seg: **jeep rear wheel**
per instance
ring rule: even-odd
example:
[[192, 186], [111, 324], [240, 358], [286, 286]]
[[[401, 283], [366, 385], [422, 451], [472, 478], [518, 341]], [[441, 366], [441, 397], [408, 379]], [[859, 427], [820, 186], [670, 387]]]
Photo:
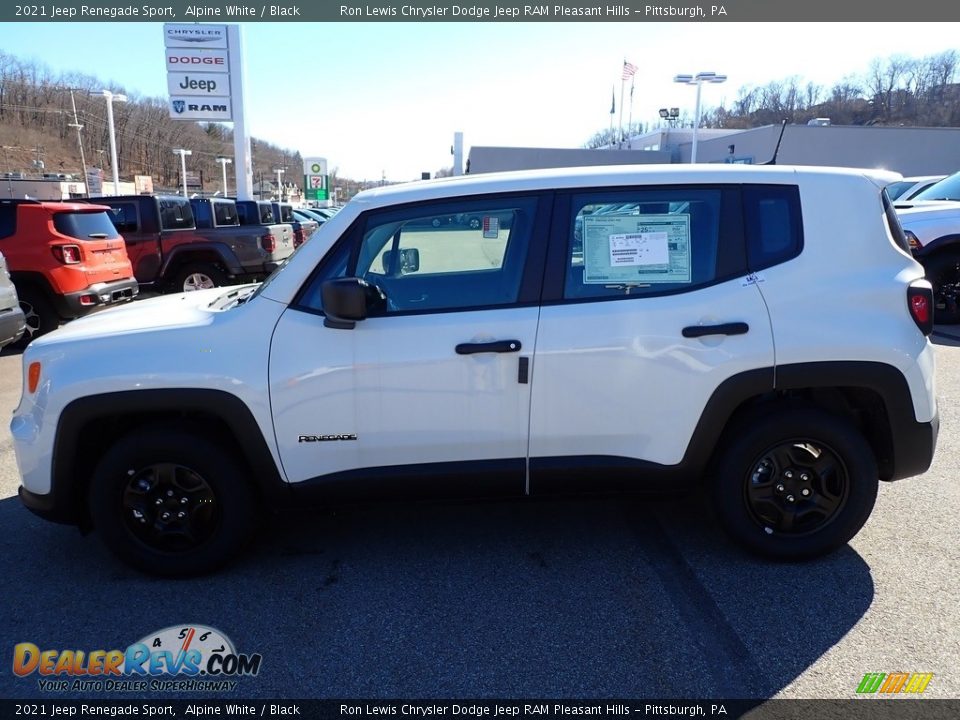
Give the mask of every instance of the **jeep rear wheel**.
[[859, 431], [847, 420], [816, 409], [779, 406], [779, 412], [756, 416], [727, 435], [734, 440], [720, 455], [712, 491], [714, 504], [722, 526], [739, 543], [755, 553], [778, 560], [798, 560], [820, 556], [845, 544], [862, 528], [874, 507], [878, 486], [878, 472], [873, 452]]
[[119, 440], [105, 455], [94, 472], [89, 491], [89, 507], [94, 526], [109, 549], [129, 564], [145, 572], [167, 576], [185, 576], [208, 572], [227, 562], [242, 548], [251, 533], [255, 519], [253, 496], [248, 478], [242, 469], [222, 447], [196, 433], [164, 428], [154, 428], [137, 431]]
[[960, 255], [949, 253], [934, 257], [924, 264], [927, 278], [932, 283], [934, 294], [934, 319], [936, 323], [947, 324], [960, 324]]
[[188, 292], [219, 287], [227, 284], [227, 276], [216, 266], [209, 263], [191, 263], [179, 271], [174, 282], [174, 292]]

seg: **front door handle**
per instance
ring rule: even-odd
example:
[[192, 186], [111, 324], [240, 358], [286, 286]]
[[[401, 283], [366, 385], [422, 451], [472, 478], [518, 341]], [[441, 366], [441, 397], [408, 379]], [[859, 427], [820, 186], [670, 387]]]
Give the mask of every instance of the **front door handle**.
[[688, 338], [697, 338], [712, 335], [739, 335], [746, 334], [750, 328], [746, 322], [732, 322], [723, 324], [709, 325], [690, 326], [683, 328], [682, 333], [683, 337]]
[[521, 351], [521, 342], [518, 340], [504, 340], [482, 343], [463, 343], [456, 345], [455, 350], [457, 354], [464, 355], [483, 353], [508, 353]]

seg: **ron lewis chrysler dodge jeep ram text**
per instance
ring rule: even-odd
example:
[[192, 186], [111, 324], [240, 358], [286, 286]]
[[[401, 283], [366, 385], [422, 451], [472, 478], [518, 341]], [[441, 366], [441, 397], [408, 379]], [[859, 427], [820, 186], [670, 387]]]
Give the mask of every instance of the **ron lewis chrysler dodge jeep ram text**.
[[[640, 166], [480, 175], [381, 188], [360, 194], [262, 284], [160, 297], [82, 319], [31, 343], [23, 358], [23, 395], [11, 425], [22, 482], [22, 503], [42, 517], [94, 528], [113, 551], [140, 569], [160, 574], [208, 572], [241, 548], [262, 508], [361, 495], [536, 495], [555, 492], [682, 488], [704, 481], [723, 526], [742, 546], [768, 557], [790, 559], [818, 556], [847, 542], [866, 522], [879, 482], [922, 474], [932, 461], [938, 430], [932, 345], [932, 294], [882, 188], [896, 176], [878, 171], [775, 167]], [[479, 223], [432, 223], [437, 218], [476, 217]]]

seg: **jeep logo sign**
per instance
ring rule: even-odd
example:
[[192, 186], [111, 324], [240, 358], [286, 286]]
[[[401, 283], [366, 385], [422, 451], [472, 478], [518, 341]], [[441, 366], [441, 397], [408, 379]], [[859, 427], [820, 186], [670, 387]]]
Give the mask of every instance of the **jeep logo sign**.
[[178, 119], [193, 120], [226, 121], [232, 120], [232, 109], [230, 99], [226, 97], [207, 98], [189, 97], [171, 97], [170, 104], [170, 116]]
[[229, 97], [229, 87], [228, 76], [202, 73], [172, 72], [167, 75], [168, 91], [171, 96], [219, 96], [225, 98]]

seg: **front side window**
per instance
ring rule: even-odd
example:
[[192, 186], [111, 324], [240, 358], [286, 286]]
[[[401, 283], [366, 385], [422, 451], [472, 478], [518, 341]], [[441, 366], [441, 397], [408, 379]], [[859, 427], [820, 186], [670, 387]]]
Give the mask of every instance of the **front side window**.
[[137, 231], [138, 227], [136, 204], [121, 202], [113, 205], [110, 214], [111, 219], [117, 230], [121, 233], [132, 233]]
[[536, 206], [536, 198], [487, 201], [466, 200], [458, 204], [448, 202], [432, 206], [424, 205], [372, 214], [357, 229], [350, 247], [340, 249], [340, 262], [333, 262], [313, 280], [305, 291], [299, 304], [321, 310], [320, 287], [327, 279], [339, 276], [359, 277], [380, 288], [387, 299], [385, 314], [410, 313], [504, 306], [518, 302]]
[[727, 272], [721, 241], [722, 233], [723, 192], [718, 189], [665, 188], [586, 194], [572, 197], [570, 232], [564, 298], [576, 299], [661, 294], [683, 290], [712, 283]]

